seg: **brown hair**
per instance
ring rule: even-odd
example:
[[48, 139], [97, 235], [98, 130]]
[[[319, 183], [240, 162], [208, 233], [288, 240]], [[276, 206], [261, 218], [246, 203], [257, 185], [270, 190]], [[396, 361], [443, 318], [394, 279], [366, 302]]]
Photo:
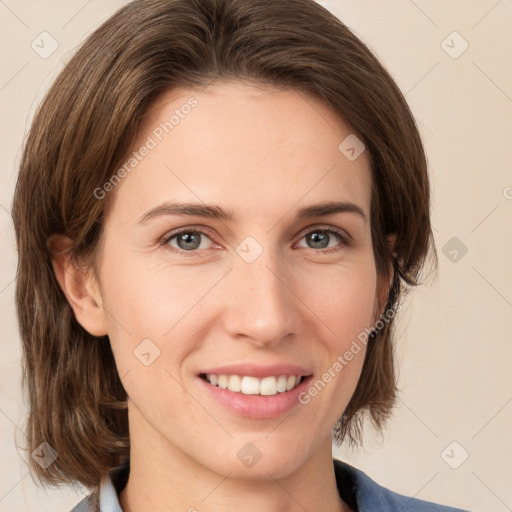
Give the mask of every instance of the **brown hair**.
[[[319, 99], [343, 119], [363, 142], [372, 163], [371, 225], [377, 273], [392, 282], [386, 309], [395, 307], [409, 286], [417, 285], [432, 240], [427, 164], [419, 134], [405, 99], [386, 70], [359, 39], [333, 15], [312, 0], [136, 0], [122, 8], [90, 36], [59, 75], [36, 114], [25, 145], [12, 210], [19, 254], [16, 303], [23, 348], [24, 380], [31, 406], [27, 424], [28, 450], [33, 451], [41, 442], [48, 442], [60, 456], [45, 470], [30, 459], [32, 470], [42, 483], [78, 482], [92, 487], [110, 470], [126, 461], [129, 455], [126, 395], [116, 370], [108, 337], [96, 338], [79, 325], [56, 279], [46, 243], [52, 233], [64, 234], [74, 242], [70, 250], [74, 259], [89, 258], [94, 267], [94, 254], [101, 240], [102, 227], [113, 193], [98, 201], [93, 191], [110, 179], [128, 152], [146, 112], [162, 94], [178, 87], [201, 87], [219, 80], [244, 80], [296, 90]], [[352, 399], [333, 431], [336, 440], [359, 441], [365, 410], [379, 429], [390, 414], [397, 393], [393, 354], [391, 318], [368, 342], [362, 373]], [[394, 258], [385, 236], [393, 233], [397, 235]]]

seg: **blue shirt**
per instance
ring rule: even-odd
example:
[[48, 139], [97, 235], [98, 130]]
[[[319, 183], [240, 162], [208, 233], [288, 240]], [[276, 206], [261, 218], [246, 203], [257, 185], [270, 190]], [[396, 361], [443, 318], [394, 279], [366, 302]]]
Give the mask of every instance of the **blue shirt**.
[[[340, 496], [347, 505], [355, 512], [469, 512], [459, 509], [440, 505], [401, 495], [379, 485], [363, 472], [341, 461], [333, 459], [336, 481]], [[129, 471], [129, 464], [111, 472], [109, 476], [103, 479], [98, 489], [82, 500], [71, 512], [122, 512], [118, 499], [118, 494], [127, 483]]]

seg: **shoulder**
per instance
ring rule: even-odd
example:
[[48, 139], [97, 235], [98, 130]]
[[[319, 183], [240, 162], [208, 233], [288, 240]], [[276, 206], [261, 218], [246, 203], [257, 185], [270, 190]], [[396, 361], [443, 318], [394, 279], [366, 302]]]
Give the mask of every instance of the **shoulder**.
[[336, 477], [341, 497], [347, 491], [342, 488], [347, 485], [355, 496], [355, 500], [357, 504], [358, 512], [372, 512], [376, 510], [380, 512], [468, 512], [461, 509], [449, 507], [402, 495], [394, 492], [378, 484], [363, 472], [337, 459], [333, 459]]
[[87, 496], [74, 507], [70, 512], [122, 512], [118, 499], [118, 494], [124, 487], [128, 478], [129, 470], [129, 465], [128, 464], [113, 470], [101, 480], [100, 484]]
[[[335, 474], [340, 495], [351, 507], [359, 512], [412, 512], [469, 512], [463, 510], [405, 496], [394, 492], [378, 484], [363, 472], [346, 463], [333, 458]], [[96, 512], [100, 510], [107, 512], [122, 512], [116, 494], [125, 486], [128, 475], [129, 465], [111, 472], [101, 483], [100, 487], [94, 491], [75, 506], [70, 512]]]
[[80, 501], [70, 512], [96, 512], [99, 508], [98, 492], [93, 492]]

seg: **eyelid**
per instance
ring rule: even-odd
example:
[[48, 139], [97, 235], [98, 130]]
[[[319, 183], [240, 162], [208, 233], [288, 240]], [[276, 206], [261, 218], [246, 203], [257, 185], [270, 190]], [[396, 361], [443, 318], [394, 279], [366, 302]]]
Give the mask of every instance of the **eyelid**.
[[[171, 239], [180, 234], [190, 232], [199, 233], [207, 237], [214, 243], [215, 243], [212, 238], [212, 234], [213, 230], [205, 226], [195, 225], [188, 225], [183, 227], [174, 229], [165, 233], [162, 237], [158, 239], [158, 243], [165, 246], [169, 243]], [[193, 253], [198, 250], [193, 251], [181, 251], [186, 252]]]
[[354, 241], [350, 234], [344, 230], [340, 228], [331, 225], [325, 224], [314, 224], [316, 225], [311, 225], [303, 229], [298, 236], [298, 240], [300, 240], [305, 236], [310, 233], [315, 231], [315, 230], [333, 233], [337, 235], [346, 246], [351, 245]]
[[[327, 224], [315, 224], [306, 227], [295, 237], [297, 242], [301, 240], [306, 235], [316, 230], [332, 233], [338, 236], [342, 244], [347, 247], [353, 244], [353, 238], [343, 229]], [[193, 232], [201, 234], [209, 238], [213, 244], [217, 245], [212, 236], [213, 230], [205, 226], [199, 225], [188, 225], [166, 232], [157, 242], [163, 246], [167, 246], [171, 239], [182, 233]], [[205, 249], [197, 249], [189, 251], [179, 250], [172, 248], [175, 252], [186, 253], [193, 255], [205, 251]], [[320, 253], [324, 253], [338, 250], [335, 248], [330, 248], [326, 250], [307, 248], [300, 248]]]

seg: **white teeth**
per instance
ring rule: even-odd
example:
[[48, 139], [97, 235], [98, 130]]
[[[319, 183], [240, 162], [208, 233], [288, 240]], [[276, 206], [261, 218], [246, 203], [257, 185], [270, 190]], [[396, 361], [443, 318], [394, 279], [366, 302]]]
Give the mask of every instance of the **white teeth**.
[[285, 392], [287, 389], [287, 385], [286, 387], [287, 381], [287, 377], [283, 375], [281, 376], [279, 376], [277, 380], [277, 391], [280, 392]]
[[260, 394], [260, 382], [258, 378], [252, 377], [244, 376], [241, 381], [241, 392], [244, 394]]
[[228, 380], [228, 384], [227, 388], [232, 391], [236, 392], [240, 392], [241, 390], [241, 378], [237, 375], [231, 375]]
[[263, 395], [273, 395], [277, 394], [277, 381], [275, 377], [266, 377], [261, 380], [260, 385], [260, 394]]
[[301, 382], [302, 377], [293, 375], [289, 376], [283, 375], [277, 377], [271, 376], [260, 379], [251, 376], [225, 375], [206, 374], [206, 380], [212, 385], [235, 392], [241, 392], [242, 394], [271, 396], [280, 393], [292, 390], [295, 387]]
[[228, 387], [228, 377], [225, 375], [219, 375], [218, 378], [218, 387], [225, 389]]

